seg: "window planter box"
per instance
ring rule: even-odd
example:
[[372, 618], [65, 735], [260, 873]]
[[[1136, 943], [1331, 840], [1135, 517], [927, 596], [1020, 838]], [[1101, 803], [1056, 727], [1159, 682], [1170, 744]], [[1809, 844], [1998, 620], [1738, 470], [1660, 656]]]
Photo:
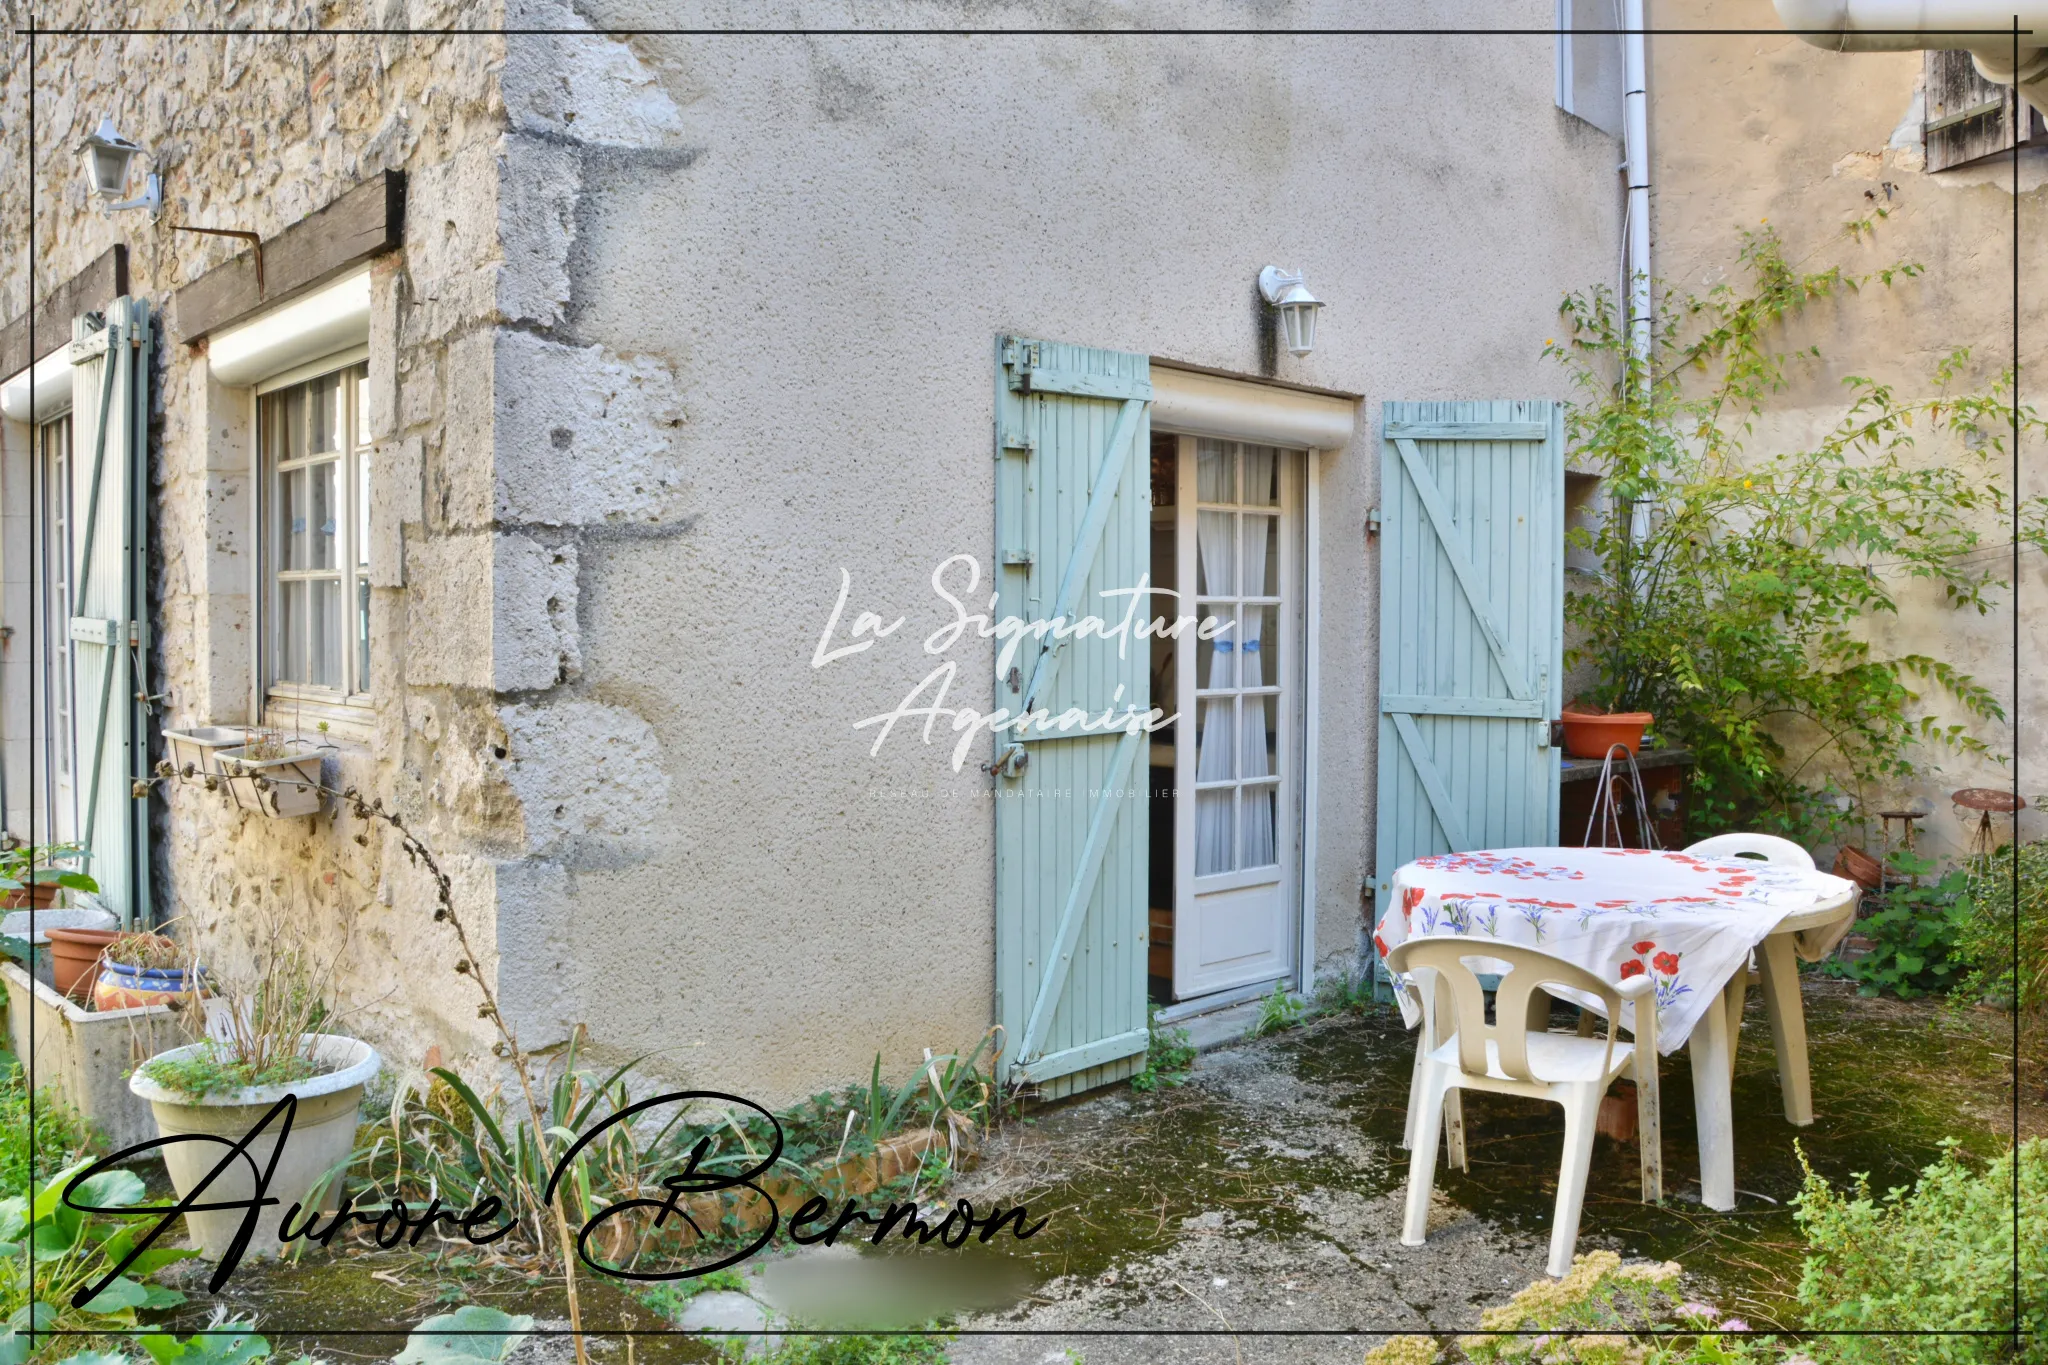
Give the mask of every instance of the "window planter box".
[[295, 741], [286, 743], [283, 757], [248, 757], [249, 746], [222, 748], [216, 754], [226, 781], [239, 806], [275, 817], [292, 817], [314, 814], [321, 809], [323, 797], [321, 790], [322, 750]]
[[189, 763], [198, 775], [220, 775], [219, 755], [223, 750], [246, 745], [251, 740], [248, 727], [228, 725], [209, 725], [181, 731], [167, 729], [162, 732], [169, 748], [172, 765], [181, 772]]
[[[127, 1075], [144, 1060], [190, 1040], [171, 1009], [164, 1005], [95, 1012], [67, 999], [11, 961], [0, 961], [0, 977], [7, 987], [7, 1025], [11, 1047], [37, 1085], [51, 1088], [104, 1131], [113, 1150], [153, 1140], [158, 1135], [148, 1102], [130, 1091]], [[33, 1053], [30, 1047], [31, 1016], [33, 1020]]]

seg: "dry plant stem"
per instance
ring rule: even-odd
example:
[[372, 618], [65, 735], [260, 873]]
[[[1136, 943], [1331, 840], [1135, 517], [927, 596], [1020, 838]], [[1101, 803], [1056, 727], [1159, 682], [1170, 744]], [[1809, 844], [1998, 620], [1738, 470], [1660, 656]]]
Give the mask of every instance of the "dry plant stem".
[[[553, 1162], [548, 1125], [531, 1086], [529, 1061], [512, 1029], [502, 1017], [494, 992], [485, 980], [467, 930], [452, 901], [451, 881], [425, 844], [406, 827], [400, 814], [385, 810], [381, 798], [366, 802], [354, 786], [339, 791], [321, 784], [309, 784], [324, 796], [346, 803], [359, 821], [381, 820], [400, 835], [402, 849], [414, 863], [424, 863], [435, 883], [437, 904], [434, 919], [452, 925], [463, 954], [456, 971], [469, 978], [484, 999], [478, 1013], [492, 1022], [514, 1067], [544, 1168]], [[566, 1216], [563, 1192], [558, 1187], [551, 1202], [562, 1262], [569, 1320], [577, 1365], [589, 1365], [586, 1345], [580, 1326], [580, 1300], [576, 1276], [577, 1247]], [[196, 774], [190, 763], [180, 772], [166, 762], [158, 767], [159, 778], [181, 777], [190, 781]]]

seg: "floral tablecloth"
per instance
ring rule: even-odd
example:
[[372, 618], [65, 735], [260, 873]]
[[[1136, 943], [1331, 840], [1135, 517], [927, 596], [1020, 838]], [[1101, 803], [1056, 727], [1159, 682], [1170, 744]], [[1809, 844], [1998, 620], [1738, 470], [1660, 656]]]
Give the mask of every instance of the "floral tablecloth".
[[[1401, 867], [1392, 878], [1392, 903], [1376, 927], [1375, 942], [1382, 957], [1407, 938], [1429, 935], [1481, 935], [1534, 946], [1611, 980], [1647, 974], [1655, 979], [1660, 1053], [1676, 1052], [1749, 952], [1791, 915], [1850, 901], [1855, 884], [1829, 874], [1744, 859], [1700, 859], [1681, 852], [1607, 849], [1521, 848], [1424, 857]], [[1410, 1028], [1419, 1023], [1419, 1012], [1406, 990], [1396, 992]], [[1632, 1006], [1625, 1006], [1624, 1026], [1632, 1026]], [[1809, 956], [1818, 944], [1801, 944]]]

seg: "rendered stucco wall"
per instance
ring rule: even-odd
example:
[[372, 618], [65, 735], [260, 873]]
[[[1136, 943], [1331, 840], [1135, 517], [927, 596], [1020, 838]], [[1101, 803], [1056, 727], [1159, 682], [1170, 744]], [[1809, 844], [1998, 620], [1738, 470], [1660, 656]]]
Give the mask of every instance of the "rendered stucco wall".
[[[506, 1012], [530, 1043], [588, 1023], [599, 1055], [648, 1054], [644, 1074], [778, 1101], [975, 1040], [991, 1018], [993, 931], [990, 779], [900, 735], [876, 757], [853, 721], [894, 707], [931, 665], [915, 643], [944, 620], [927, 578], [949, 554], [990, 555], [992, 342], [1001, 331], [1151, 353], [1248, 374], [1260, 368], [1252, 280], [1262, 264], [1300, 267], [1328, 306], [1315, 355], [1279, 361], [1278, 378], [1366, 394], [1359, 440], [1322, 458], [1319, 961], [1348, 966], [1371, 862], [1377, 555], [1363, 531], [1379, 485], [1372, 422], [1382, 400], [1563, 395], [1562, 377], [1537, 359], [1562, 292], [1613, 275], [1617, 221], [1612, 140], [1553, 108], [1552, 38], [612, 37], [601, 29], [666, 23], [663, 9], [527, 1], [504, 15], [524, 25], [601, 31], [503, 40], [329, 39], [288, 54], [245, 39], [56, 52], [47, 147], [74, 142], [129, 62], [169, 72], [124, 128], [173, 154], [169, 193], [211, 193], [179, 209], [273, 232], [385, 165], [410, 172], [406, 244], [372, 276], [374, 727], [343, 747], [343, 775], [393, 802], [442, 854], [497, 961]], [[484, 1043], [413, 874], [345, 821], [268, 826], [174, 791], [161, 856], [170, 904], [228, 927], [263, 905], [359, 920], [363, 963], [340, 984], [360, 1029], [403, 1062]], [[177, 720], [233, 720], [247, 686], [247, 394], [211, 383], [200, 354], [173, 339], [164, 347], [160, 655]], [[1232, 26], [1245, 16], [1227, 4], [981, 7], [941, 2], [802, 13], [809, 26]], [[138, 288], [161, 294], [228, 250], [87, 215], [72, 182], [42, 209], [41, 269], [56, 279], [122, 232], [136, 249]], [[844, 566], [854, 581], [848, 609], [910, 618], [886, 646], [817, 670], [810, 662]], [[1414, 0], [1372, 16], [1387, 27], [1455, 26], [1462, 7]], [[1299, 2], [1259, 12], [1294, 27], [1358, 22], [1350, 6]], [[1546, 26], [1548, 0], [1515, 0], [1503, 25]], [[699, 22], [761, 26], [760, 7], [734, 5]], [[987, 676], [986, 648], [956, 648], [963, 678]], [[397, 21], [446, 23], [452, 14], [415, 3]], [[26, 298], [16, 264], [0, 303]]]
[[[1784, 239], [1788, 256], [1813, 270], [1834, 262], [1861, 273], [1898, 260], [1918, 261], [1925, 274], [1808, 311], [1785, 334], [1789, 345], [1817, 344], [1823, 356], [1772, 402], [1755, 447], [1790, 448], [1813, 440], [1843, 414], [1844, 376], [1859, 375], [1896, 386], [1902, 395], [1932, 395], [1934, 363], [1955, 347], [1971, 347], [1972, 361], [1953, 389], [1980, 387], [2013, 361], [2012, 250], [2015, 208], [2009, 163], [1934, 173], [1924, 171], [1919, 100], [1923, 54], [1834, 54], [1789, 36], [1661, 34], [1652, 39], [1650, 103], [1656, 269], [1675, 288], [1699, 293], [1729, 277], [1741, 231], [1769, 223]], [[2048, 647], [2041, 604], [2048, 577], [2040, 552], [2027, 549], [2020, 559], [2019, 655], [2014, 657], [2014, 594], [2005, 592], [1988, 615], [1949, 608], [1935, 591], [1903, 578], [1889, 582], [1901, 610], [1870, 625], [1868, 638], [1879, 655], [1922, 653], [1949, 661], [1993, 689], [2009, 716], [2039, 712]], [[1909, 788], [1863, 792], [1873, 852], [1878, 834], [1874, 814], [1918, 793], [1931, 801], [1922, 850], [1950, 857], [1967, 847], [1968, 833], [1949, 804], [1949, 792], [1967, 786], [2010, 787], [2014, 768], [1929, 746], [1918, 754], [1929, 770]], [[2048, 354], [2048, 297], [2039, 286], [2041, 240], [2048, 216], [2048, 153], [2023, 150], [2018, 228], [2023, 247], [2019, 326], [2023, 400], [2039, 406], [2036, 379]], [[1654, 28], [1776, 28], [1769, 0], [1654, 0]], [[2014, 758], [2013, 728], [1976, 721], [1930, 688], [1926, 700], [1941, 723], [1966, 722], [2000, 757]], [[2017, 761], [2023, 793], [2034, 802], [2047, 752], [2037, 726], [2021, 725]], [[1844, 239], [1841, 225], [1882, 208], [1890, 212], [1861, 245]], [[2041, 496], [2040, 445], [2022, 450], [2022, 494]], [[2004, 564], [2006, 528], [1986, 518], [1987, 557]], [[1917, 454], [1927, 460], [1958, 459], [1961, 452], [1924, 441]], [[1813, 747], [1815, 736], [1788, 732], [1788, 745], [1797, 756]], [[2021, 832], [2039, 834], [2038, 819], [2023, 815]]]
[[[992, 343], [1000, 332], [1156, 354], [1256, 374], [1253, 276], [1268, 262], [1301, 269], [1328, 306], [1314, 355], [1280, 360], [1279, 378], [1367, 394], [1360, 440], [1323, 458], [1319, 957], [1334, 966], [1355, 951], [1371, 844], [1377, 569], [1363, 527], [1379, 483], [1371, 424], [1382, 399], [1561, 395], [1561, 378], [1537, 359], [1562, 292], [1613, 276], [1617, 213], [1612, 140], [1554, 109], [1551, 38], [1110, 38], [1017, 36], [633, 37], [624, 44], [674, 110], [633, 138], [581, 144], [566, 309], [539, 337], [501, 333], [495, 355], [498, 516], [537, 542], [575, 552], [576, 671], [542, 700], [502, 709], [533, 860], [503, 904], [504, 971], [548, 982], [561, 1017], [590, 1019], [602, 1044], [641, 1052], [651, 1073], [780, 1099], [977, 1039], [992, 1014], [992, 780], [899, 733], [876, 757], [856, 720], [893, 709], [934, 664], [917, 643], [947, 619], [928, 577], [947, 555], [992, 551]], [[933, 3], [803, 9], [808, 26], [1224, 26], [1245, 22], [1225, 4], [988, 7]], [[861, 610], [908, 622], [872, 651], [811, 667], [844, 567], [853, 582], [841, 633]], [[565, 829], [544, 793], [573, 793], [601, 764], [632, 774], [631, 798]], [[1357, 23], [1352, 7], [1301, 3], [1260, 10], [1262, 23]], [[1389, 26], [1459, 23], [1456, 5], [1384, 5], [1371, 18]], [[661, 7], [608, 2], [583, 10], [599, 27], [658, 24]], [[710, 6], [698, 23], [762, 25], [759, 7]], [[1550, 23], [1548, 0], [1525, 0], [1499, 15], [1502, 25]], [[987, 643], [954, 649], [964, 681], [989, 677]], [[649, 414], [613, 431], [615, 403]], [[639, 438], [674, 413], [662, 448]]]

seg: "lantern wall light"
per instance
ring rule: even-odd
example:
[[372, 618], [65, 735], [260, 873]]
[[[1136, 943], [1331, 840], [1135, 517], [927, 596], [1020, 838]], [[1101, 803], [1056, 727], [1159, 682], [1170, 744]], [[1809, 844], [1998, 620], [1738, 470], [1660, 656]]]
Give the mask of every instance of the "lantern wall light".
[[1306, 289], [1302, 274], [1267, 265], [1261, 271], [1257, 280], [1261, 294], [1267, 304], [1277, 310], [1281, 325], [1281, 340], [1290, 354], [1300, 356], [1309, 354], [1314, 347], [1318, 312], [1325, 305]]
[[124, 199], [131, 165], [135, 155], [143, 150], [140, 145], [120, 135], [109, 115], [104, 116], [99, 128], [79, 146], [88, 186], [92, 194], [100, 200], [106, 213], [137, 208], [146, 208], [153, 220], [160, 215], [162, 205], [160, 178], [153, 172], [147, 176], [143, 193], [139, 197]]

